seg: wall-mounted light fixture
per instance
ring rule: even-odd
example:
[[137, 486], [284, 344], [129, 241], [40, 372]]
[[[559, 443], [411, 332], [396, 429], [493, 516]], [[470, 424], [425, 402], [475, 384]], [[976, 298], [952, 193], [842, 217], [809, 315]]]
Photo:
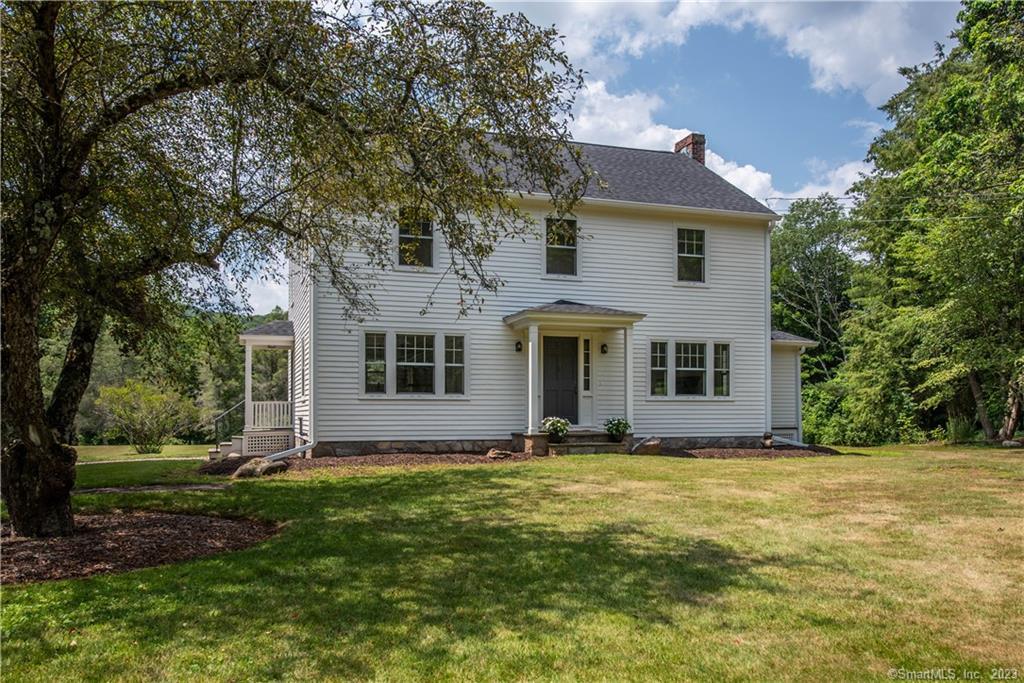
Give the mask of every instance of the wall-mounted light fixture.
[[603, 355], [608, 353], [608, 346], [606, 343], [602, 343], [600, 347], [600, 353]]
[[515, 350], [517, 353], [522, 352], [523, 349], [523, 345], [521, 341], [517, 341], [515, 344]]

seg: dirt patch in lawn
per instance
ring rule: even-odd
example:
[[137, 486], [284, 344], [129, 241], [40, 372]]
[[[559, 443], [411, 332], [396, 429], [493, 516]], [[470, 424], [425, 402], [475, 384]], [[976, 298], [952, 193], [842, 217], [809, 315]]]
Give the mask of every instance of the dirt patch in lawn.
[[826, 447], [816, 446], [810, 446], [805, 448], [701, 448], [684, 451], [673, 452], [672, 454], [681, 457], [689, 457], [711, 459], [764, 458], [768, 459], [802, 457], [810, 457], [824, 455], [840, 455], [838, 451]]
[[450, 454], [425, 454], [399, 453], [397, 454], [379, 454], [356, 456], [328, 457], [318, 457], [306, 459], [293, 458], [289, 460], [290, 466], [289, 471], [301, 471], [328, 468], [403, 466], [480, 464], [503, 463], [528, 460], [533, 457], [525, 453], [515, 453], [503, 459], [490, 458], [483, 454], [462, 453]]
[[43, 539], [16, 537], [8, 526], [4, 525], [0, 538], [2, 544], [3, 562], [0, 568], [0, 582], [4, 585], [84, 577], [97, 574], [116, 573], [167, 564], [244, 548], [257, 544], [276, 533], [277, 525], [251, 520], [150, 512], [129, 512], [111, 514], [75, 516], [76, 530], [74, 536]]
[[201, 474], [214, 475], [231, 475], [243, 464], [259, 456], [234, 456], [221, 459], [209, 461], [199, 466], [198, 471]]

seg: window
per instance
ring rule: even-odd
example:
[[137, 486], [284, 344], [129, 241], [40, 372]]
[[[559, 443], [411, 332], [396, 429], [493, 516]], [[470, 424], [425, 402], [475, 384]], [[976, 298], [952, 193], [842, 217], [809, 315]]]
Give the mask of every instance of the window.
[[694, 282], [705, 282], [705, 230], [691, 229], [678, 228], [677, 233], [677, 276], [679, 281]]
[[396, 334], [396, 393], [434, 393], [434, 336], [430, 334]]
[[582, 355], [582, 373], [583, 391], [588, 393], [591, 389], [591, 339], [585, 336], [582, 341], [583, 348]]
[[566, 275], [573, 276], [577, 275], [577, 221], [570, 219], [556, 219], [548, 218], [546, 222], [546, 254], [545, 273], [551, 275]]
[[464, 336], [445, 336], [445, 363], [444, 368], [445, 394], [464, 394], [465, 370], [464, 345]]
[[303, 337], [300, 357], [301, 393], [302, 397], [307, 395], [307, 369], [309, 360], [307, 351], [308, 349], [306, 339]]
[[365, 380], [364, 389], [365, 393], [386, 393], [386, 335], [382, 333], [366, 333], [364, 345], [364, 366]]
[[714, 346], [714, 396], [722, 397], [726, 397], [730, 395], [730, 348], [729, 344], [720, 344], [716, 343]]
[[706, 346], [702, 343], [691, 343], [677, 342], [675, 346], [675, 395], [705, 396], [706, 354]]
[[652, 396], [667, 396], [668, 392], [668, 383], [667, 352], [668, 342], [651, 342], [650, 349], [650, 391]]
[[409, 209], [404, 209], [400, 212], [399, 231], [399, 247], [398, 262], [400, 266], [425, 267], [433, 267], [433, 254], [434, 250], [433, 227], [431, 221], [425, 218], [422, 213]]

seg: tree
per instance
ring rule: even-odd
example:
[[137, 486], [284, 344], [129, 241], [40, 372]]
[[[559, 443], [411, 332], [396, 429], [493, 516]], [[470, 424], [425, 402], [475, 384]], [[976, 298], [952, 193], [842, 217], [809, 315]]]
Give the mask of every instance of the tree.
[[[120, 343], [136, 343], [174, 331], [167, 314], [187, 304], [203, 310], [232, 306], [231, 285], [282, 253], [317, 267], [309, 275], [329, 281], [355, 317], [373, 309], [367, 287], [376, 268], [390, 263], [390, 229], [403, 206], [429, 212], [452, 255], [446, 273], [459, 283], [464, 310], [479, 304], [501, 281], [485, 264], [497, 241], [535, 229], [507, 188], [550, 194], [556, 213], [569, 211], [590, 179], [567, 133], [567, 119], [582, 79], [561, 51], [556, 30], [535, 27], [521, 15], [501, 15], [479, 2], [372, 1], [320, 7], [306, 3], [10, 3], [1, 8], [3, 111], [2, 393], [5, 442], [2, 459], [2, 493], [14, 530], [23, 535], [67, 535], [73, 528], [70, 499], [76, 453], [64, 441], [90, 377], [96, 340], [107, 323]], [[52, 306], [74, 321], [52, 398], [44, 403], [39, 364], [39, 318], [44, 306]], [[345, 260], [350, 249], [366, 253], [366, 264]]]
[[[932, 63], [903, 70], [908, 85], [883, 107], [893, 125], [873, 142], [869, 156], [876, 170], [855, 189], [863, 196], [854, 213], [858, 246], [868, 260], [853, 292], [857, 310], [847, 325], [850, 356], [847, 371], [865, 389], [852, 395], [865, 410], [885, 410], [888, 404], [875, 394], [887, 391], [890, 397], [912, 390], [919, 409], [928, 410], [951, 401], [969, 387], [978, 418], [989, 440], [1010, 438], [1019, 425], [1024, 404], [1024, 101], [1020, 96], [1024, 89], [1024, 1], [999, 3], [967, 2], [959, 15], [958, 44], [947, 56], [941, 52]], [[998, 430], [989, 416], [995, 414]]]
[[113, 431], [126, 438], [139, 454], [159, 453], [170, 438], [194, 424], [198, 418], [198, 410], [193, 403], [176, 392], [134, 380], [129, 380], [119, 387], [108, 386], [100, 388], [97, 404]]
[[848, 293], [856, 267], [849, 225], [843, 209], [834, 197], [824, 194], [815, 199], [801, 199], [793, 202], [780, 225], [771, 234], [773, 323], [783, 329], [810, 337], [820, 345], [807, 353], [809, 362], [805, 364], [811, 381], [832, 379], [837, 366], [844, 360], [845, 354], [841, 343], [842, 321], [850, 307]]

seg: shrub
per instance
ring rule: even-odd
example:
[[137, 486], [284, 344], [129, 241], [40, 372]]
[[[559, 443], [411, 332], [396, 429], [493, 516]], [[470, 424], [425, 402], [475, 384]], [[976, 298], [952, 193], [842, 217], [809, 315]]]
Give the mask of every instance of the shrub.
[[954, 416], [948, 419], [946, 433], [946, 442], [952, 444], [968, 443], [976, 439], [976, 431], [974, 425], [974, 420], [966, 417]]
[[159, 453], [171, 437], [194, 424], [199, 419], [199, 412], [195, 405], [174, 391], [166, 390], [130, 378], [120, 387], [108, 386], [100, 388], [97, 403], [111, 431], [127, 440], [135, 449], [137, 453]]
[[627, 419], [619, 417], [609, 418], [604, 422], [604, 427], [612, 439], [616, 441], [621, 441], [626, 434], [630, 433], [632, 427]]
[[551, 441], [555, 443], [561, 442], [569, 430], [570, 424], [568, 420], [558, 417], [546, 417], [542, 422], [541, 431], [547, 433]]

